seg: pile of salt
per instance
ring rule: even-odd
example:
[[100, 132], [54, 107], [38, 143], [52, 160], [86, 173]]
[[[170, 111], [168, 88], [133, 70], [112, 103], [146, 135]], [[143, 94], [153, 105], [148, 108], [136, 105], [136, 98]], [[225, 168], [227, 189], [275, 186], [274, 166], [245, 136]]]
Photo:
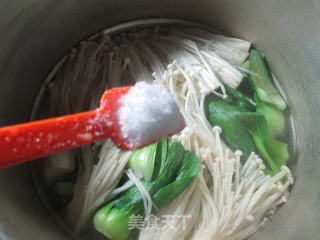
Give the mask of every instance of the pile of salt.
[[149, 84], [145, 82], [138, 82], [132, 89], [120, 99], [121, 107], [118, 112], [118, 116], [121, 134], [123, 138], [129, 141], [130, 145], [138, 147], [157, 141], [164, 139], [181, 130], [185, 127], [185, 123], [178, 106], [170, 91], [165, 86], [158, 84]]

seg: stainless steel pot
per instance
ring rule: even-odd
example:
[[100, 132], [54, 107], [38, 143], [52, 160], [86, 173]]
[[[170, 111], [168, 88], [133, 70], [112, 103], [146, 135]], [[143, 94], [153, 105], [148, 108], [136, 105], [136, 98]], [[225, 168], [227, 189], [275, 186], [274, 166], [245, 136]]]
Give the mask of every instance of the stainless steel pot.
[[[252, 41], [258, 49], [264, 52], [268, 58], [273, 72], [277, 75], [287, 97], [295, 122], [298, 159], [295, 169], [296, 182], [288, 203], [281, 208], [272, 221], [255, 239], [266, 240], [308, 240], [320, 239], [320, 150], [319, 146], [320, 134], [320, 2], [315, 0], [178, 0], [120, 0], [116, 1], [102, 0], [27, 0], [0, 0], [0, 125], [6, 125], [30, 120], [31, 109], [42, 83], [54, 65], [74, 44], [98, 31], [111, 26], [133, 20], [155, 18], [169, 18], [182, 19], [208, 25], [229, 34]], [[70, 239], [69, 235], [64, 232], [53, 219], [42, 203], [35, 189], [27, 165], [0, 171], [0, 239], [8, 240], [61, 239]]]

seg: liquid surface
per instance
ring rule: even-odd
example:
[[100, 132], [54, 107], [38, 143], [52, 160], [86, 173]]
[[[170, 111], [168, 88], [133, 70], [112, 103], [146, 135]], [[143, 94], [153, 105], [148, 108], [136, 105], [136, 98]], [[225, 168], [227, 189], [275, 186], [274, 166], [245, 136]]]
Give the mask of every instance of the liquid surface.
[[[64, 210], [66, 205], [70, 204], [71, 198], [70, 196], [62, 199], [57, 197], [53, 192], [54, 192], [54, 186], [50, 186], [45, 190], [48, 195], [50, 199], [50, 208], [54, 207], [55, 211], [59, 211], [59, 214], [65, 214]], [[201, 133], [201, 128], [197, 127], [194, 130], [190, 124], [191, 127], [186, 129], [181, 135], [176, 136], [176, 139], [180, 141], [185, 141], [184, 144], [188, 145], [189, 143], [192, 148], [193, 148], [193, 143], [188, 141], [188, 136], [190, 136], [195, 139], [197, 139], [198, 135], [197, 136], [198, 132]], [[194, 192], [190, 193], [189, 197], [187, 197], [187, 195], [182, 196], [176, 201], [180, 200], [180, 205], [173, 205], [177, 203], [175, 203], [168, 207], [172, 211], [168, 213], [174, 213], [176, 209], [183, 208], [184, 204], [184, 199], [188, 199], [192, 196], [200, 196], [204, 193], [199, 192], [200, 187], [196, 187], [198, 188], [194, 188]], [[207, 156], [208, 158], [210, 154], [212, 150], [212, 149], [203, 146], [201, 149], [191, 149], [201, 156], [201, 158], [206, 165], [207, 165], [208, 161]], [[94, 229], [88, 228], [88, 231], [84, 232], [85, 233], [81, 236], [88, 237], [88, 239], [104, 239], [96, 232], [92, 230]], [[77, 177], [77, 172], [78, 170], [83, 168], [80, 163], [77, 167], [68, 177], [63, 179], [65, 181], [74, 181]], [[92, 151], [93, 156], [93, 160], [96, 164], [99, 159], [101, 160], [98, 155], [99, 151], [105, 146], [97, 146], [99, 147], [94, 147]], [[88, 149], [80, 149], [77, 154], [77, 158], [78, 160], [84, 157], [84, 153], [88, 152]], [[283, 138], [284, 140], [288, 140], [288, 135], [290, 138], [291, 128], [290, 130], [290, 125], [287, 125], [287, 129], [288, 131]], [[172, 75], [174, 79], [183, 78], [186, 76], [181, 74], [181, 72], [177, 71], [176, 75]], [[217, 206], [223, 205], [224, 204], [222, 201], [221, 203], [219, 199], [213, 199], [213, 200]], [[219, 188], [214, 188], [217, 189], [221, 188], [222, 187], [222, 183], [223, 181], [227, 181], [227, 178], [224, 179], [221, 175], [221, 186], [219, 186]], [[232, 73], [232, 74], [228, 76], [234, 77], [234, 79], [237, 79], [237, 75], [236, 73]], [[256, 219], [253, 219], [252, 215], [248, 216], [248, 220], [254, 221]], [[214, 183], [208, 182], [208, 186], [211, 186], [215, 187]], [[173, 70], [177, 70], [177, 65], [179, 67], [180, 61], [179, 64], [173, 66]], [[117, 78], [112, 78], [116, 82], [121, 83], [122, 81], [123, 80], [117, 81]], [[210, 75], [205, 75], [208, 73], [203, 72], [203, 76], [208, 76], [206, 77], [210, 78]], [[122, 185], [124, 183], [122, 179], [117, 184]], [[202, 69], [199, 65], [194, 65], [195, 68], [199, 67], [198, 70]], [[225, 166], [220, 166], [218, 165], [219, 168], [224, 169], [226, 170]], [[174, 85], [174, 87], [178, 86], [181, 87], [179, 81], [176, 81], [179, 83], [176, 85]], [[222, 54], [221, 57], [225, 52], [226, 51], [222, 52], [218, 52], [217, 54]], [[130, 77], [125, 79], [127, 79], [129, 83], [132, 79]], [[202, 91], [206, 92], [206, 90], [205, 86], [202, 90]], [[164, 65], [164, 67], [163, 71], [167, 70], [166, 69], [166, 65]], [[187, 71], [186, 72], [187, 76], [191, 76]], [[87, 104], [79, 104], [79, 106], [81, 105], [82, 107]], [[208, 170], [210, 175], [210, 167], [209, 170], [207, 168], [206, 171]], [[196, 201], [196, 198], [192, 197], [193, 200]], [[219, 84], [215, 85], [214, 89], [218, 86], [218, 85]], [[193, 108], [189, 111], [194, 112]], [[88, 52], [84, 53], [90, 55], [88, 50]], [[233, 61], [232, 59], [228, 59], [228, 61]], [[213, 163], [215, 161], [213, 157], [212, 159]], [[127, 77], [125, 73], [122, 75]], [[222, 222], [226, 220], [222, 219], [221, 219]], [[220, 74], [224, 74], [221, 71]], [[200, 95], [200, 91], [198, 95], [199, 97]], [[213, 141], [215, 141], [215, 138], [213, 138]], [[247, 177], [251, 176], [252, 175], [248, 175]], [[229, 224], [236, 222], [234, 221]], [[179, 101], [183, 102], [181, 99]], [[82, 75], [79, 72], [80, 76]], [[136, 68], [137, 70], [137, 66], [135, 66]], [[179, 89], [178, 87], [175, 89]], [[215, 137], [215, 133], [214, 131], [214, 135]], [[210, 197], [212, 196], [208, 196], [206, 197]], [[216, 174], [217, 172], [213, 173]], [[94, 181], [94, 179], [91, 180]], [[220, 211], [219, 208], [218, 211]], [[235, 86], [237, 85], [236, 83]]]

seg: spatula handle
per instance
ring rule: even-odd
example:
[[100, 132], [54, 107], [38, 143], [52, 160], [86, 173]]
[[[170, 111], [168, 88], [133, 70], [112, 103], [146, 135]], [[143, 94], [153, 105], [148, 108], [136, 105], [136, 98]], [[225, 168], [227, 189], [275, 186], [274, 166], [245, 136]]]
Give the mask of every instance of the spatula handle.
[[109, 132], [109, 126], [100, 121], [99, 110], [98, 110], [88, 112], [43, 120], [24, 124], [20, 124], [7, 127], [0, 128], [0, 168], [2, 168], [14, 165], [34, 159], [46, 156], [69, 149], [74, 148], [97, 141], [108, 138]]

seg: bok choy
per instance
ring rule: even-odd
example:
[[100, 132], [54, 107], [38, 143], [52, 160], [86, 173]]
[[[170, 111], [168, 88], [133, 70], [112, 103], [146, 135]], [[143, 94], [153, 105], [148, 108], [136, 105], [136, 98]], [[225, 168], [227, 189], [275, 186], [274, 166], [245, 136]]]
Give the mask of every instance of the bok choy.
[[272, 76], [269, 70], [264, 57], [261, 53], [255, 50], [251, 50], [249, 57], [249, 71], [250, 69], [249, 79], [254, 89], [258, 96], [262, 101], [270, 104], [276, 107], [280, 110], [284, 110], [286, 108], [286, 104], [282, 97], [274, 86]]
[[[237, 90], [226, 85], [225, 88], [228, 96], [225, 100], [213, 95], [207, 96], [205, 105], [207, 117], [212, 125], [218, 125], [223, 129], [222, 136], [227, 145], [234, 151], [240, 149], [243, 153], [243, 157], [242, 161], [245, 161], [249, 156], [251, 152], [256, 152], [260, 154], [267, 166], [266, 173], [273, 176], [279, 172], [281, 166], [287, 162], [289, 155], [287, 148], [287, 144], [275, 139], [283, 133], [285, 128], [285, 118], [282, 111], [286, 106], [285, 102], [272, 84], [272, 77], [268, 69], [262, 54], [255, 50], [250, 51], [249, 68], [247, 75], [251, 82], [254, 92], [254, 102], [249, 98]], [[246, 62], [245, 68], [248, 67]]]
[[285, 118], [283, 113], [277, 108], [271, 105], [260, 100], [258, 96], [256, 94], [254, 98], [254, 99], [256, 103], [256, 108], [257, 112], [259, 112], [263, 114], [266, 119], [268, 127], [268, 135], [272, 137], [277, 137], [281, 135], [284, 131], [285, 127]]
[[[263, 113], [257, 112], [251, 112], [238, 101], [235, 103], [224, 100], [218, 100], [216, 101], [212, 101], [208, 104], [209, 120], [213, 125], [218, 125], [223, 129], [222, 136], [228, 146], [234, 151], [240, 149], [243, 153], [243, 161], [248, 158], [251, 152], [257, 152], [262, 156], [269, 168], [267, 171], [270, 175], [274, 175], [280, 171], [280, 166], [288, 160], [287, 155], [286, 145], [284, 145], [279, 141], [267, 136], [268, 128], [267, 121]], [[278, 151], [282, 152], [281, 156], [277, 153]], [[278, 147], [275, 143], [276, 140], [279, 144]]]
[[[157, 206], [157, 210], [162, 208], [176, 198], [179, 194], [183, 192], [192, 181], [196, 177], [200, 170], [200, 161], [194, 153], [185, 150], [181, 144], [176, 142], [171, 142], [166, 140], [154, 145], [157, 147], [147, 147], [146, 154], [155, 158], [153, 162], [154, 166], [151, 181], [141, 180], [141, 182], [152, 198], [153, 203]], [[128, 238], [131, 232], [129, 228], [129, 220], [130, 216], [140, 215], [144, 216], [143, 200], [140, 192], [136, 186], [129, 189], [97, 212], [94, 217], [94, 225], [96, 229], [110, 239], [115, 240], [124, 240]], [[144, 152], [143, 150], [132, 155], [136, 157]], [[153, 152], [153, 148], [157, 151], [153, 154], [150, 155], [148, 151]], [[138, 166], [138, 162], [136, 159], [134, 164]]]
[[206, 104], [207, 108], [206, 111], [208, 120], [210, 121], [212, 125], [219, 125], [223, 129], [222, 136], [228, 146], [234, 151], [240, 149], [243, 153], [243, 159], [247, 159], [251, 152], [255, 152], [255, 145], [251, 136], [247, 129], [243, 124], [243, 120], [240, 120], [242, 114], [251, 112], [255, 108], [251, 101], [245, 95], [238, 91], [232, 88], [225, 84], [226, 93], [229, 95], [226, 99], [222, 99], [212, 94], [207, 96], [206, 100]]

